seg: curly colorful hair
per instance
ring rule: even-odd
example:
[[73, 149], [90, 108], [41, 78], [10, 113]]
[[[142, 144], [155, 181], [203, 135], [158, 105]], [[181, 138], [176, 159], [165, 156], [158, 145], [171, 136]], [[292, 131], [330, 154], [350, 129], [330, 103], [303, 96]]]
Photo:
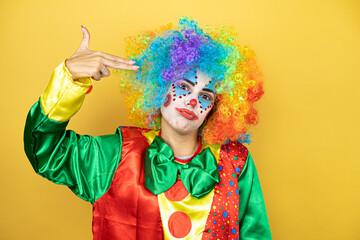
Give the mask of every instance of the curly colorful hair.
[[214, 106], [211, 113], [201, 127], [199, 133], [206, 144], [219, 144], [229, 141], [236, 141], [250, 143], [249, 126], [258, 124], [258, 113], [254, 107], [254, 103], [260, 99], [263, 94], [263, 75], [259, 69], [254, 52], [249, 47], [241, 45], [235, 41], [236, 33], [233, 28], [224, 26], [217, 28], [207, 26], [203, 29], [199, 27], [197, 22], [187, 17], [181, 17], [177, 27], [171, 24], [159, 28], [154, 31], [149, 31], [139, 35], [125, 39], [128, 58], [134, 60], [140, 68], [137, 72], [118, 70], [113, 71], [121, 76], [121, 90], [125, 95], [125, 101], [128, 111], [128, 120], [139, 127], [146, 127], [159, 130], [161, 121], [160, 107], [164, 102], [169, 85], [183, 76], [186, 71], [195, 67], [209, 74], [216, 82], [216, 97]]

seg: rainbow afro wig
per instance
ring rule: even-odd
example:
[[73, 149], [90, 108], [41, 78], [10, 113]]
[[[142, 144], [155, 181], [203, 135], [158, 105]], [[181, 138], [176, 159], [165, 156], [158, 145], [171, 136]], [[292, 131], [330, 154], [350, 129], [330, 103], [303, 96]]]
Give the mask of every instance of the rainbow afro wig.
[[169, 24], [153, 31], [149, 31], [137, 36], [125, 38], [128, 58], [134, 60], [140, 68], [137, 72], [120, 70], [114, 71], [121, 76], [121, 90], [125, 95], [125, 101], [128, 111], [128, 120], [139, 127], [145, 127], [159, 130], [161, 121], [160, 107], [164, 103], [169, 85], [182, 77], [185, 72], [194, 67], [210, 75], [216, 81], [216, 97], [213, 109], [199, 131], [204, 142], [210, 144], [219, 144], [229, 141], [236, 141], [250, 143], [248, 130], [251, 125], [256, 125], [258, 121], [258, 114], [253, 104], [260, 99], [263, 94], [263, 76], [257, 64], [254, 52], [246, 46], [242, 46], [235, 41], [236, 32], [230, 27], [213, 28], [208, 26], [200, 28], [197, 22], [187, 17], [181, 17], [177, 27]]

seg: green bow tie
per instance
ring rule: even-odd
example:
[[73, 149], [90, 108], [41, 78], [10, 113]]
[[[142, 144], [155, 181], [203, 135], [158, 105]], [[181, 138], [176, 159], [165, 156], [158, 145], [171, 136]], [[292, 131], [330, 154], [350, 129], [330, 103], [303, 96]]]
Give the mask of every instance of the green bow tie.
[[156, 136], [154, 140], [146, 151], [144, 164], [145, 170], [145, 187], [154, 194], [157, 195], [166, 191], [176, 183], [178, 172], [180, 173], [180, 177], [185, 187], [192, 196], [198, 199], [204, 196], [212, 190], [219, 181], [219, 172], [216, 160], [209, 148], [204, 149], [203, 151], [196, 156], [186, 165], [180, 164], [174, 161], [174, 155], [172, 150], [160, 137]]

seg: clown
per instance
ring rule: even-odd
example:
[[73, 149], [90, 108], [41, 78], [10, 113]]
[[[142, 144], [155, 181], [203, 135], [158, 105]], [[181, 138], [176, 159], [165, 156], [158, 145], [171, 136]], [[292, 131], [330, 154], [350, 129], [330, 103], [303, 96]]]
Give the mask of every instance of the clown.
[[[86, 28], [82, 27], [84, 37], [78, 50], [55, 69], [47, 88], [38, 101], [31, 109], [27, 119], [24, 136], [25, 151], [35, 171], [42, 176], [56, 183], [66, 185], [79, 197], [93, 204], [93, 237], [97, 239], [272, 239], [259, 180], [254, 163], [247, 149], [242, 143], [249, 142], [248, 128], [257, 123], [257, 112], [253, 105], [262, 95], [262, 75], [256, 63], [254, 53], [247, 47], [235, 43], [234, 32], [229, 28], [223, 27], [219, 29], [208, 27], [203, 31], [194, 20], [182, 16], [177, 27], [169, 25], [126, 40], [129, 60], [112, 55], [88, 50], [89, 34]], [[128, 108], [128, 118], [138, 127], [118, 127], [115, 134], [95, 137], [87, 135], [81, 136], [66, 128], [69, 119], [79, 110], [86, 95], [91, 90], [93, 81], [110, 75], [110, 68], [121, 77], [121, 89], [125, 94], [125, 103]]]

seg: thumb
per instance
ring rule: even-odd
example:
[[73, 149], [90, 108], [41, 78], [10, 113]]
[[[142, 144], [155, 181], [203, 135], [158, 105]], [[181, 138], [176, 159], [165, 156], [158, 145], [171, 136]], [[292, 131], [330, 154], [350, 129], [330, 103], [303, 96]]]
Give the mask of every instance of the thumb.
[[87, 49], [85, 50], [87, 50], [89, 46], [90, 35], [86, 27], [81, 26], [81, 27], [83, 34], [83, 38], [81, 42], [80, 46], [78, 50], [82, 49], [83, 50]]

